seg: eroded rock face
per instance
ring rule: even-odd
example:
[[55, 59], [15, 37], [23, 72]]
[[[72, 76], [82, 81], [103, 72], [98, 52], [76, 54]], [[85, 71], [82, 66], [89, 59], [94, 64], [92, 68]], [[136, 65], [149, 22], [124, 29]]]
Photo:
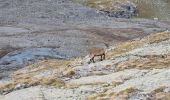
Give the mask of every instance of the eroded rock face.
[[123, 18], [130, 18], [134, 16], [137, 16], [138, 11], [137, 13], [137, 8], [135, 4], [131, 2], [126, 2], [128, 3], [120, 3], [119, 5], [119, 3], [115, 5], [114, 5], [113, 9], [114, 8], [113, 10], [107, 10], [109, 11], [105, 10], [100, 10], [102, 11], [107, 15], [110, 17]]
[[6, 55], [0, 59], [0, 61], [1, 71], [6, 69], [7, 70], [16, 69], [21, 68], [26, 65], [37, 62], [38, 60], [53, 59], [66, 59], [70, 57], [67, 57], [63, 54], [59, 53], [56, 49], [48, 48], [26, 48], [28, 49], [23, 49], [12, 52]]

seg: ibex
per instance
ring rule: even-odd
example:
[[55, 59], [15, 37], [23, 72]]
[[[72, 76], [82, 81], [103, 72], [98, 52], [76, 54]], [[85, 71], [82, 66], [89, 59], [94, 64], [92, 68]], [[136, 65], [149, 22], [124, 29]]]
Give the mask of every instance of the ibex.
[[[106, 55], [105, 54], [105, 49], [104, 48], [94, 47], [90, 49], [89, 52], [90, 58], [89, 65], [92, 61], [94, 63], [95, 62], [94, 59], [96, 56], [100, 56], [101, 57], [101, 61], [104, 60]], [[108, 44], [105, 43], [105, 45], [108, 49]]]

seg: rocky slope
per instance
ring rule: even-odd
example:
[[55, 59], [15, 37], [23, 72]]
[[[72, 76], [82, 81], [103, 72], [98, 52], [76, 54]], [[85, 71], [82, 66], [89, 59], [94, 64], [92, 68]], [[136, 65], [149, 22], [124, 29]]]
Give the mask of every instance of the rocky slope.
[[98, 10], [81, 5], [82, 4], [75, 3], [69, 0], [3, 0], [0, 4], [1, 9], [0, 12], [0, 71], [1, 77], [9, 77], [11, 72], [19, 69], [42, 60], [51, 59], [68, 59], [87, 55], [88, 49], [92, 47], [105, 47], [105, 42], [111, 46], [123, 42], [137, 38], [141, 38], [150, 34], [168, 30], [170, 30], [170, 23], [156, 20], [140, 19], [117, 19], [109, 17], [105, 14], [101, 13]]
[[[169, 65], [170, 58], [169, 54], [170, 50], [170, 33], [167, 31], [170, 30], [170, 23], [167, 21], [143, 19], [124, 19], [109, 17], [108, 13], [104, 13], [96, 9], [87, 7], [69, 0], [1, 0], [0, 3], [0, 81], [0, 99], [5, 100], [17, 99], [29, 100], [33, 99], [44, 100], [44, 99], [51, 100], [69, 100], [100, 99], [119, 99], [117, 100], [128, 99], [132, 100], [137, 99], [145, 99], [149, 98], [153, 99], [158, 98], [168, 100], [169, 98]], [[109, 49], [106, 49], [106, 60], [102, 61], [97, 61], [96, 63], [86, 64], [89, 60], [89, 56], [83, 57], [88, 54], [88, 49], [92, 47], [102, 47], [106, 48], [105, 44], [109, 44]], [[116, 5], [127, 12], [131, 15], [125, 7], [121, 8], [122, 4], [123, 3]]]
[[1, 98], [4, 100], [16, 99], [19, 97], [25, 100], [35, 99], [60, 100], [66, 99], [71, 100], [76, 99], [86, 100], [84, 99], [95, 100], [112, 100], [141, 100], [139, 99], [145, 100], [149, 99], [154, 100], [170, 100], [170, 68], [169, 70], [170, 62], [170, 32], [163, 32], [161, 33], [153, 34], [148, 36], [141, 39], [126, 42], [116, 46], [111, 47], [107, 50], [106, 56], [106, 60], [102, 61], [98, 61], [95, 63], [87, 64], [88, 56], [84, 58], [78, 58], [70, 60], [46, 60], [26, 67], [17, 71], [12, 75], [13, 79], [12, 82], [1, 85]]

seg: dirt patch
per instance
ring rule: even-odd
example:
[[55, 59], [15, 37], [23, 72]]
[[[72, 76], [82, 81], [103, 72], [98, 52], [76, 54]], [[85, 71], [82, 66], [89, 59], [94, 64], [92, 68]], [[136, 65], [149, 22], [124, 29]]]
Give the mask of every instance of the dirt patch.
[[93, 28], [91, 29], [85, 30], [91, 32], [92, 34], [97, 35], [101, 37], [102, 37], [102, 39], [108, 42], [110, 42], [114, 40], [116, 40], [118, 42], [122, 42], [133, 39], [137, 37], [142, 37], [146, 34], [142, 34], [144, 33], [142, 29], [134, 28], [127, 28], [123, 29], [117, 28], [113, 29], [109, 28], [101, 28], [103, 29], [99, 28]]
[[1, 58], [11, 52], [19, 49], [20, 48], [15, 48], [8, 46], [10, 47], [5, 47], [0, 49], [0, 58]]

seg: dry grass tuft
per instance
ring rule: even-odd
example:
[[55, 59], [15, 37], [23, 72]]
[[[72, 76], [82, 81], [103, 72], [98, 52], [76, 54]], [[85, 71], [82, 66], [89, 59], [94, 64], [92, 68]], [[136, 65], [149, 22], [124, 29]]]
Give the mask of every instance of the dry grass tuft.
[[1, 93], [5, 91], [7, 92], [8, 91], [12, 91], [15, 87], [16, 84], [10, 83], [9, 84], [1, 85], [0, 86], [0, 91]]
[[124, 62], [119, 63], [116, 67], [117, 72], [118, 71], [126, 69], [136, 68], [141, 69], [160, 69], [170, 67], [170, 56], [166, 55], [167, 56], [158, 55], [153, 56], [155, 55], [153, 55], [149, 55], [151, 56], [147, 56], [143, 58], [137, 59], [130, 59]]
[[43, 85], [47, 85], [51, 86], [60, 87], [65, 86], [64, 80], [63, 82], [61, 79], [60, 79], [53, 77], [47, 77], [49, 78], [45, 78], [41, 79], [40, 84]]
[[100, 94], [95, 94], [88, 96], [87, 100], [111, 100], [109, 99], [108, 99], [107, 94], [103, 93], [98, 93]]
[[61, 80], [57, 78], [51, 76], [51, 77], [40, 79], [34, 80], [30, 78], [28, 79], [23, 80], [25, 79], [23, 79], [19, 81], [16, 82], [3, 85], [0, 86], [0, 93], [6, 92], [10, 92], [16, 89], [14, 88], [19, 84], [23, 84], [29, 86], [45, 85], [52, 86], [56, 87], [56, 88], [65, 86], [65, 85], [64, 81]]
[[154, 93], [159, 93], [164, 91], [167, 87], [166, 86], [162, 86], [158, 88], [151, 92]]
[[149, 36], [142, 39], [142, 40], [140, 41], [145, 42], [149, 44], [157, 43], [170, 39], [170, 32], [160, 32], [162, 33], [158, 33], [150, 35]]
[[119, 92], [120, 93], [111, 93], [114, 94], [110, 96], [115, 99], [118, 98], [122, 100], [128, 100], [128, 98], [129, 98], [131, 93], [133, 93], [140, 90], [137, 89], [132, 87], [128, 88]]
[[111, 68], [113, 66], [111, 65], [106, 65], [106, 68]]
[[108, 59], [112, 57], [118, 56], [122, 54], [137, 48], [142, 47], [140, 46], [145, 45], [140, 41], [128, 41], [130, 42], [126, 42], [117, 46], [117, 47], [107, 53], [106, 55], [109, 55], [105, 57], [109, 58]]
[[134, 88], [130, 87], [132, 88], [128, 88], [124, 90], [119, 92], [120, 93], [116, 93], [110, 90], [107, 91], [103, 93], [95, 94], [89, 96], [88, 99], [89, 100], [117, 100], [118, 97], [120, 100], [128, 100], [129, 97], [131, 93], [138, 91], [139, 90]]
[[61, 80], [58, 78], [62, 76], [64, 71], [65, 72], [65, 76], [68, 77], [70, 77], [75, 74], [75, 71], [70, 67], [73, 61], [71, 60], [45, 60], [47, 61], [42, 61], [19, 70], [14, 73], [13, 78], [16, 84], [26, 84], [30, 86], [43, 85], [48, 85], [58, 87], [65, 85], [65, 83]]
[[102, 76], [103, 75], [107, 75], [107, 74], [101, 71], [94, 71], [90, 74], [95, 75]]
[[86, 5], [90, 7], [100, 9], [101, 10], [106, 9], [110, 10], [108, 9], [112, 9], [113, 0], [87, 0], [85, 4]]
[[148, 44], [158, 43], [166, 40], [170, 39], [170, 32], [160, 32], [162, 33], [158, 33], [150, 35], [140, 40], [130, 41], [123, 43], [122, 43], [114, 48], [114, 49], [110, 51], [106, 54], [108, 56], [106, 56], [109, 60], [109, 58], [113, 58], [121, 55], [132, 50], [136, 49]]
[[64, 75], [66, 77], [70, 77], [76, 74], [72, 67], [82, 64], [81, 61], [83, 60], [80, 58], [75, 58], [77, 59], [65, 60], [47, 60], [36, 63], [19, 70], [15, 72], [14, 71], [13, 77], [14, 83], [1, 86], [0, 87], [0, 92], [7, 91], [12, 91], [18, 83], [19, 84], [23, 84], [29, 87], [29, 86], [46, 85], [57, 87], [61, 87], [66, 85], [65, 84], [60, 78]]
[[115, 7], [112, 5], [115, 5], [119, 3], [125, 2], [128, 0], [73, 0], [73, 1], [81, 3], [87, 6], [101, 10], [110, 10], [108, 11], [112, 10], [115, 10]]
[[128, 93], [132, 93], [139, 90], [133, 87], [129, 87], [131, 88], [128, 88], [124, 90], [123, 90], [116, 94], [118, 95], [126, 93], [130, 94]]
[[67, 70], [63, 72], [63, 75], [66, 77], [71, 77], [77, 73], [73, 70], [74, 69], [69, 68], [67, 69], [65, 69]]
[[170, 93], [159, 92], [161, 93], [156, 93], [155, 96], [155, 100], [170, 100]]
[[87, 100], [97, 100], [98, 95], [97, 94], [93, 94], [93, 95], [88, 96]]
[[112, 86], [116, 87], [118, 85], [123, 84], [123, 82], [116, 81], [112, 81]]

